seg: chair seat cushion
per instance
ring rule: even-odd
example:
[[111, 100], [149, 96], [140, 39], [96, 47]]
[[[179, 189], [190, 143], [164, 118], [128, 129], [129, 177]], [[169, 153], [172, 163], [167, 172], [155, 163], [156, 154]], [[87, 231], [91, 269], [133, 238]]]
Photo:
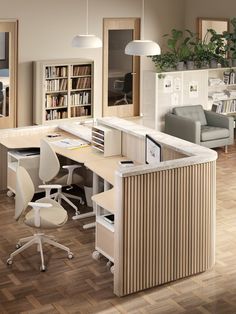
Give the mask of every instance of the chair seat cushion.
[[210, 126], [202, 126], [201, 129], [201, 140], [202, 142], [214, 140], [226, 138], [228, 138], [230, 134], [229, 135], [229, 130], [225, 128], [216, 127]]
[[182, 106], [173, 108], [173, 113], [179, 116], [190, 119], [190, 120], [199, 121], [200, 121], [201, 125], [207, 125], [207, 122], [203, 108], [201, 105], [194, 105], [190, 106]]
[[[66, 210], [59, 204], [55, 201], [51, 199], [45, 198], [43, 198], [36, 201], [37, 202], [44, 203], [48, 203], [52, 204], [52, 207], [46, 208], [41, 208], [40, 211], [40, 228], [44, 229], [50, 229], [57, 228], [65, 224], [68, 218], [68, 216]], [[34, 217], [35, 213], [33, 208], [26, 214], [24, 222], [27, 226], [35, 227], [34, 221]]]

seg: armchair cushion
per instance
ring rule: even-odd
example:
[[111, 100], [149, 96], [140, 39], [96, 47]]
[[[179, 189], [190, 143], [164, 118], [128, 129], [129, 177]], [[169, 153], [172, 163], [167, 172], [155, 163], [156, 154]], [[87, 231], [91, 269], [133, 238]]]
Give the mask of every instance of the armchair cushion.
[[214, 140], [226, 138], [228, 138], [230, 134], [229, 129], [217, 127], [210, 126], [204, 125], [205, 126], [201, 126], [201, 140], [202, 142]]
[[193, 106], [182, 106], [173, 108], [173, 113], [177, 115], [177, 116], [181, 116], [192, 120], [195, 121], [200, 121], [201, 125], [207, 125], [207, 122], [203, 108], [201, 105], [195, 105]]

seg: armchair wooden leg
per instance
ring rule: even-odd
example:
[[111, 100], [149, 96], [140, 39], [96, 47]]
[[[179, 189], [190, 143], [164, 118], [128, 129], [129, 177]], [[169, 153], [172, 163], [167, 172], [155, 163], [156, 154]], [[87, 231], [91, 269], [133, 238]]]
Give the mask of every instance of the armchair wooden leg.
[[228, 153], [228, 147], [229, 146], [225, 145], [225, 153]]

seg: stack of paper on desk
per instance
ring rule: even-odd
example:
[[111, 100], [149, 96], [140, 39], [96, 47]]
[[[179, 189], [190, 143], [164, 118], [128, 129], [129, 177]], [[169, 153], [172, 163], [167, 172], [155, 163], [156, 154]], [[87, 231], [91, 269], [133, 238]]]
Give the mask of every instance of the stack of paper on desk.
[[89, 145], [88, 142], [84, 141], [80, 139], [73, 139], [67, 138], [63, 139], [60, 139], [62, 140], [51, 142], [55, 145], [62, 148], [66, 148], [71, 149], [84, 147]]

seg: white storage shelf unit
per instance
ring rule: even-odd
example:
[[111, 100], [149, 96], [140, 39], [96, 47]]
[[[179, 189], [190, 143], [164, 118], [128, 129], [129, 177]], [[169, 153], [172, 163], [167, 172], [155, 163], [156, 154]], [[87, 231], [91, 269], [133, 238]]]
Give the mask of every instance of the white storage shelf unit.
[[93, 61], [84, 59], [63, 59], [61, 60], [51, 60], [35, 61], [34, 64], [34, 114], [33, 118], [34, 124], [42, 124], [49, 123], [52, 121], [58, 121], [70, 118], [82, 119], [92, 117], [93, 115]]
[[159, 73], [148, 71], [144, 71], [143, 80], [143, 92], [142, 111], [144, 124], [157, 130], [164, 131], [164, 124], [165, 114], [172, 112], [173, 107], [188, 105], [192, 105], [201, 104], [205, 110], [212, 110], [212, 101], [209, 94], [212, 89], [209, 85], [209, 79], [213, 77], [223, 78], [223, 72], [230, 69], [226, 68], [227, 69], [219, 68], [215, 69], [209, 69], [191, 70]]
[[220, 68], [214, 69], [209, 70], [209, 106], [211, 106], [213, 110], [219, 113], [224, 114], [236, 115], [236, 68]]
[[121, 131], [103, 126], [94, 126], [92, 129], [92, 147], [97, 150], [103, 153], [105, 158], [106, 157], [107, 157], [115, 155], [120, 155], [121, 153]]

